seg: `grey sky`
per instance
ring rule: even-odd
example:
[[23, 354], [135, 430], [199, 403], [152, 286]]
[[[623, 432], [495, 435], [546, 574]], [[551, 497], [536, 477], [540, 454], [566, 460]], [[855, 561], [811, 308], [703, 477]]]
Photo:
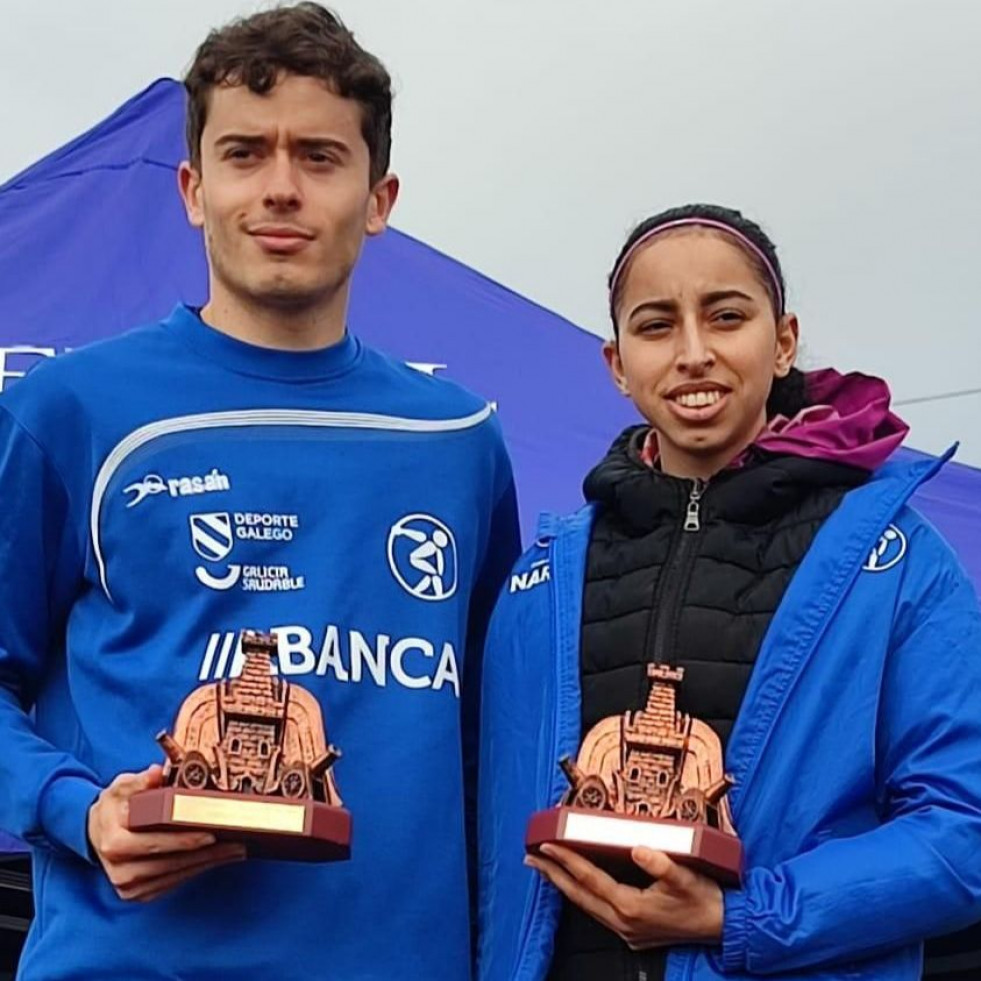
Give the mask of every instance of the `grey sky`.
[[[396, 225], [598, 334], [606, 332], [604, 276], [630, 225], [651, 211], [690, 200], [711, 200], [739, 207], [768, 227], [781, 249], [792, 305], [801, 315], [806, 365], [861, 369], [886, 375], [898, 400], [981, 387], [979, 267], [981, 241], [981, 5], [972, 0], [612, 0], [600, 4], [581, 0], [337, 0], [336, 7], [362, 41], [388, 63], [398, 87], [394, 163], [404, 182]], [[230, 0], [79, 0], [71, 4], [0, 0], [0, 181], [93, 124], [156, 77], [179, 74], [209, 27], [264, 5]], [[961, 460], [981, 466], [981, 395], [901, 408], [913, 427], [912, 444], [934, 452], [961, 438]]]

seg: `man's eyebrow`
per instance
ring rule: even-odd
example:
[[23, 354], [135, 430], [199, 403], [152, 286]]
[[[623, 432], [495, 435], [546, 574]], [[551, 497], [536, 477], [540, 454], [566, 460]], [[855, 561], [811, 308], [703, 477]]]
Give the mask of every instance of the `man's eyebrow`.
[[266, 139], [263, 135], [236, 133], [229, 133], [221, 136], [215, 142], [215, 146], [218, 147], [229, 144], [243, 144], [253, 146], [265, 145]]
[[309, 150], [322, 149], [333, 149], [346, 155], [351, 153], [349, 146], [343, 141], [336, 138], [328, 137], [304, 137], [296, 139], [296, 145], [301, 148]]
[[[294, 141], [295, 147], [308, 152], [313, 151], [331, 150], [346, 157], [351, 156], [351, 149], [345, 142], [337, 138], [316, 136], [312, 137], [301, 137]], [[261, 147], [267, 145], [269, 139], [261, 134], [232, 132], [221, 135], [215, 142], [215, 148], [231, 145], [253, 147]]]
[[340, 140], [333, 136], [300, 136], [296, 142], [296, 146], [309, 147], [329, 147], [349, 153], [350, 149], [344, 141]]

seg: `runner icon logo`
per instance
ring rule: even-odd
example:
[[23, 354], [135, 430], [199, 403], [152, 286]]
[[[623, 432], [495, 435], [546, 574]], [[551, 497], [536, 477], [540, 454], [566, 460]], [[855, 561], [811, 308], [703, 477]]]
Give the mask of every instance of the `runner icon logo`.
[[389, 567], [396, 581], [412, 596], [425, 601], [443, 601], [454, 595], [458, 582], [458, 564], [455, 538], [450, 528], [440, 520], [428, 514], [417, 513], [405, 516], [393, 525], [389, 533], [387, 548]]

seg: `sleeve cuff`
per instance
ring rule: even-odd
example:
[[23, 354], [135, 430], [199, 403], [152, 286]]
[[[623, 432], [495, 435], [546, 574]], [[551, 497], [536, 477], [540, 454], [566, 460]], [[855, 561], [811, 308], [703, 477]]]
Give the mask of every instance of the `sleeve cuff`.
[[52, 781], [42, 794], [39, 804], [39, 821], [46, 837], [55, 844], [69, 850], [87, 862], [94, 863], [94, 858], [90, 850], [87, 832], [88, 811], [101, 791], [101, 787], [91, 780], [76, 776], [65, 776]]
[[736, 973], [745, 970], [746, 964], [747, 926], [748, 928], [745, 894], [740, 890], [724, 890], [724, 909], [722, 955], [722, 968], [727, 973]]

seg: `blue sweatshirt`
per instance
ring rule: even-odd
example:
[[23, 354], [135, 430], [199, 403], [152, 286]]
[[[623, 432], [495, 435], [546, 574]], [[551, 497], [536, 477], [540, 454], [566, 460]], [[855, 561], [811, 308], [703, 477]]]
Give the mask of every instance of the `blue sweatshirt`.
[[[517, 521], [511, 472], [496, 419], [486, 404], [450, 383], [425, 376], [366, 348], [352, 336], [323, 351], [298, 353], [255, 348], [208, 328], [189, 308], [179, 307], [169, 319], [45, 363], [0, 398], [0, 562], [6, 571], [0, 604], [0, 825], [34, 845], [35, 917], [20, 966], [23, 981], [255, 978], [467, 979], [471, 957], [465, 808], [470, 792], [480, 640], [494, 597], [517, 551]], [[172, 726], [180, 703], [197, 685], [236, 675], [241, 666], [236, 633], [242, 628], [275, 629], [281, 639], [277, 672], [312, 692], [321, 704], [330, 740], [345, 754], [333, 771], [354, 827], [350, 862], [320, 865], [253, 860], [209, 871], [149, 905], [122, 902], [88, 851], [85, 817], [98, 792], [118, 774], [163, 761], [153, 735]]]

